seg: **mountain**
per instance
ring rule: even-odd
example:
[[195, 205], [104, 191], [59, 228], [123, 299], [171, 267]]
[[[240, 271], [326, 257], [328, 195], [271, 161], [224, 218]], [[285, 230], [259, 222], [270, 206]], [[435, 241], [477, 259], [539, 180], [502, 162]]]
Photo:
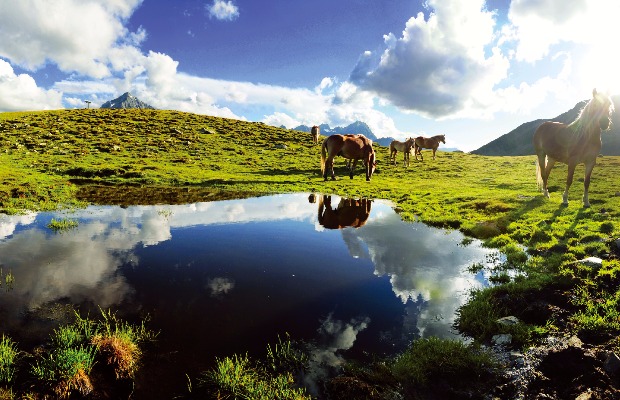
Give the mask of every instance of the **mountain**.
[[117, 98], [106, 102], [99, 108], [120, 109], [155, 109], [155, 108], [146, 103], [143, 102], [136, 97], [131, 95], [128, 91]]
[[[323, 124], [319, 125], [320, 130], [321, 134], [327, 136], [333, 134], [361, 134], [374, 141], [379, 140], [365, 122], [357, 121], [345, 127], [338, 127], [332, 128], [327, 124]], [[304, 125], [299, 126], [292, 129], [303, 132], [310, 132], [311, 127]]]
[[[334, 134], [362, 134], [376, 143], [385, 147], [389, 147], [390, 143], [395, 139], [392, 137], [387, 137], [377, 138], [377, 137], [366, 123], [359, 121], [357, 121], [345, 127], [338, 127], [332, 128], [327, 124], [319, 124], [321, 135], [328, 136]], [[311, 131], [311, 127], [304, 125], [300, 125], [292, 129], [295, 130], [308, 133]], [[461, 151], [456, 148], [448, 148], [440, 146], [440, 150], [448, 152]], [[283, 125], [281, 128], [285, 128]]]
[[[542, 123], [546, 121], [553, 121], [565, 123], [570, 123], [576, 119], [580, 111], [588, 101], [580, 101], [572, 109], [551, 119], [540, 119], [524, 123], [510, 132], [505, 134], [483, 146], [478, 149], [471, 152], [473, 154], [495, 156], [510, 156], [533, 155], [534, 151], [532, 140], [533, 135], [537, 127]], [[611, 131], [603, 133], [602, 138], [603, 145], [601, 150], [601, 154], [606, 155], [620, 155], [620, 115], [615, 111], [612, 117], [612, 127]], [[620, 97], [614, 96], [612, 98], [616, 111], [620, 105]]]

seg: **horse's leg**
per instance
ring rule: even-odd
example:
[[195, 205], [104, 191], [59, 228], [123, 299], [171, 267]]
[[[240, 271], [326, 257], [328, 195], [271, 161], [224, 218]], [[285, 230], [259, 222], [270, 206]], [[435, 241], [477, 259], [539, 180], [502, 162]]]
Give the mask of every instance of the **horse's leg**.
[[432, 156], [433, 160], [435, 160], [435, 156], [437, 148], [433, 148], [432, 151], [433, 151], [433, 155]]
[[[565, 191], [564, 190], [563, 197], [563, 203], [564, 205], [568, 205], [568, 197], [569, 189], [573, 181], [574, 172], [576, 167], [576, 163], [572, 162], [568, 164], [568, 172]], [[584, 188], [585, 186], [585, 180], [584, 182]]]
[[548, 198], [550, 197], [547, 186], [548, 182], [548, 178], [550, 174], [550, 172], [554, 165], [556, 161], [555, 159], [548, 157], [543, 153], [538, 155], [539, 165], [542, 183], [543, 195]]
[[332, 170], [331, 171], [331, 179], [335, 181], [334, 166], [334, 160], [332, 156], [330, 154], [325, 161], [324, 170], [324, 174], [323, 176], [325, 181], [327, 181], [328, 169]]
[[592, 172], [596, 162], [597, 161], [593, 160], [591, 161], [586, 161], [585, 166], [584, 184], [583, 205], [585, 208], [590, 207], [588, 191], [589, 191], [590, 180]]
[[357, 159], [354, 159], [351, 165], [350, 174], [350, 179], [353, 179], [353, 172], [357, 163]]

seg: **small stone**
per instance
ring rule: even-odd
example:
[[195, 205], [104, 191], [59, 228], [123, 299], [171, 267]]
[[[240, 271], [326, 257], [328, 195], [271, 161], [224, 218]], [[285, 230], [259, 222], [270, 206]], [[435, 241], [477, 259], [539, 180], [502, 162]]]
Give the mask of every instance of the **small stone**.
[[492, 343], [495, 345], [507, 345], [511, 343], [512, 341], [512, 335], [510, 334], [497, 334], [499, 335], [494, 335], [492, 338]]
[[583, 342], [576, 336], [573, 335], [568, 339], [567, 343], [569, 347], [573, 347], [580, 348], [583, 346]]
[[602, 266], [602, 259], [597, 257], [589, 257], [579, 261], [579, 263], [581, 263], [592, 267], [599, 268]]
[[514, 316], [508, 316], [498, 319], [496, 322], [502, 325], [504, 325], [509, 326], [518, 324], [520, 322], [518, 318]]
[[592, 395], [594, 394], [590, 391], [587, 391], [582, 393], [575, 398], [575, 400], [589, 400], [593, 398]]
[[605, 361], [603, 365], [604, 368], [607, 373], [612, 374], [617, 374], [620, 369], [620, 358], [613, 352], [611, 352]]

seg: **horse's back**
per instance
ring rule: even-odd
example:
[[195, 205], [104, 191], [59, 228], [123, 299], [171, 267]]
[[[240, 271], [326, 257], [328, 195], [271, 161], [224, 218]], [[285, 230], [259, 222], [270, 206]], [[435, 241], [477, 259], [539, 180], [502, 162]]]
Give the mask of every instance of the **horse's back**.
[[555, 157], [553, 158], [563, 158], [566, 149], [567, 139], [566, 135], [568, 134], [567, 125], [563, 123], [552, 121], [545, 121], [536, 128], [532, 140], [536, 153], [544, 152], [547, 153], [553, 153]]

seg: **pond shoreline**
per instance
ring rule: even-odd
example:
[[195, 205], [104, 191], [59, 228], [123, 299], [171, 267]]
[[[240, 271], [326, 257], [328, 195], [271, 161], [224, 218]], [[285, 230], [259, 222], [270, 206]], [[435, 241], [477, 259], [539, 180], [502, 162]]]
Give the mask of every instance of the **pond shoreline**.
[[[419, 220], [432, 226], [455, 229], [509, 255], [509, 268], [516, 268], [525, 278], [516, 278], [497, 270], [498, 287], [468, 303], [473, 324], [465, 329], [478, 343], [488, 343], [492, 335], [498, 333], [497, 318], [513, 315], [523, 321], [515, 335], [520, 340], [515, 346], [533, 346], [551, 336], [577, 336], [586, 346], [599, 346], [609, 351], [620, 353], [620, 325], [616, 316], [620, 287], [620, 253], [615, 242], [620, 236], [620, 196], [615, 183], [620, 173], [620, 157], [599, 157], [592, 180], [589, 209], [580, 205], [580, 184], [572, 185], [568, 207], [560, 203], [567, 167], [558, 165], [549, 182], [550, 199], [543, 198], [536, 190], [534, 175], [534, 157], [490, 157], [438, 151], [437, 159], [415, 162], [409, 169], [389, 162], [389, 149], [376, 145], [378, 166], [371, 183], [356, 175], [353, 180], [347, 178], [344, 163], [337, 159], [336, 174], [339, 180], [324, 182], [320, 174], [320, 147], [312, 144], [308, 134], [254, 123], [172, 111], [150, 110], [61, 110], [27, 113], [0, 113], [1, 151], [4, 162], [0, 164], [0, 205], [4, 213], [13, 214], [29, 209], [37, 211], [84, 207], [87, 202], [76, 197], [84, 182], [120, 189], [114, 196], [120, 205], [149, 200], [148, 187], [163, 193], [180, 189], [189, 193], [177, 198], [193, 201], [193, 190], [211, 189], [222, 192], [267, 194], [299, 192], [316, 193], [323, 192], [358, 198], [384, 198], [395, 202], [403, 221]], [[580, 265], [577, 261], [592, 256], [604, 259], [601, 269]], [[546, 304], [548, 310], [535, 316], [524, 313], [530, 303]], [[123, 191], [130, 187], [137, 188], [132, 200], [123, 200]], [[575, 176], [582, 176], [583, 170], [579, 165]], [[594, 372], [598, 366], [585, 363]]]

